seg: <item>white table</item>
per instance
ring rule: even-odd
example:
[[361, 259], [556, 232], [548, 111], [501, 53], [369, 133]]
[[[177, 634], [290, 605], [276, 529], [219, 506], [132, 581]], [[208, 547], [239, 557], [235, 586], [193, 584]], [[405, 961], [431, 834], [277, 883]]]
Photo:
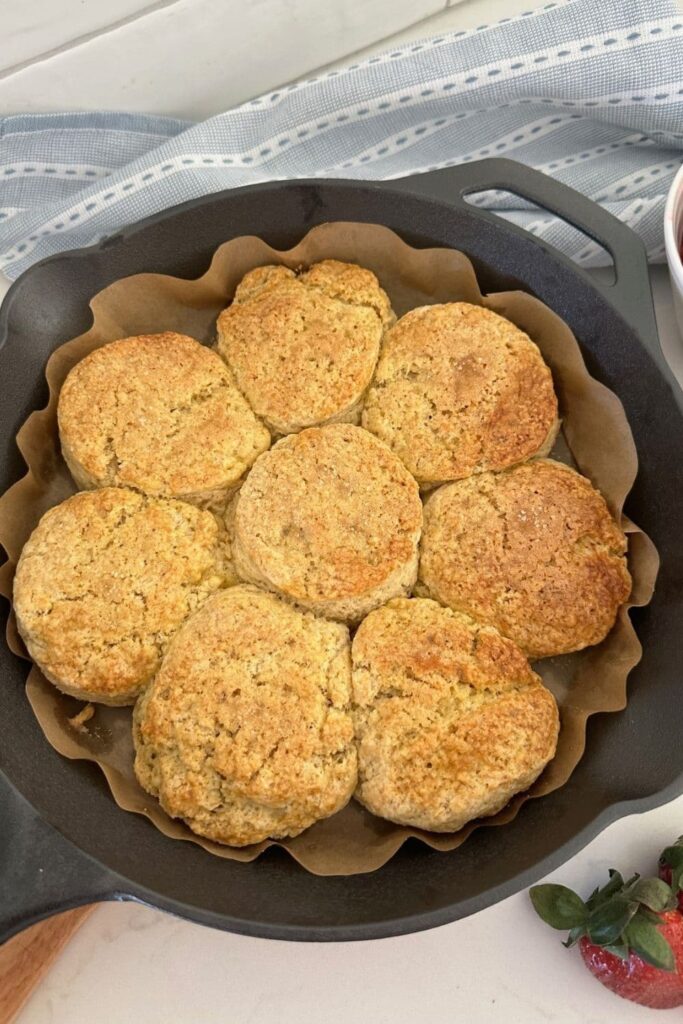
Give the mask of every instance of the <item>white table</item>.
[[[602, 1024], [652, 1021], [652, 1012], [618, 1000], [589, 977], [576, 954], [562, 948], [560, 938], [536, 920], [524, 892], [468, 919], [421, 934], [367, 943], [304, 945], [253, 939], [216, 932], [137, 906], [121, 904], [98, 907], [51, 970], [20, 1015], [20, 1024], [133, 1024], [307, 1024], [314, 1021], [324, 1024], [410, 1024], [428, 1013], [434, 1023], [462, 1021], [471, 1024]], [[616, 822], [552, 877], [585, 892], [604, 877], [609, 866], [646, 872], [654, 870], [658, 850], [683, 832], [683, 795], [666, 806]], [[400, 41], [496, 18], [527, 6], [519, 0], [470, 0], [400, 34]], [[683, 384], [683, 342], [677, 332], [666, 270], [654, 267], [652, 279], [661, 339], [666, 356]], [[30, 60], [22, 79], [22, 109], [38, 109], [25, 87], [40, 90], [45, 67], [31, 71]], [[158, 93], [142, 83], [127, 105], [146, 110], [164, 109]], [[214, 100], [192, 97], [191, 112], [208, 110]], [[0, 84], [0, 110], [8, 110], [13, 93]], [[414, 4], [415, 17], [445, 5]], [[680, 1010], [661, 1011], [658, 1020], [680, 1020]], [[404, 25], [410, 21], [408, 3], [400, 4]], [[275, 87], [277, 80], [263, 81], [261, 88]], [[82, 93], [96, 106], [90, 87]], [[168, 8], [163, 3], [151, 5], [154, 11]]]
[[[652, 1022], [652, 1012], [621, 1000], [604, 990], [585, 970], [576, 952], [563, 949], [560, 934], [549, 931], [534, 915], [523, 893], [465, 920], [415, 935], [364, 943], [299, 944], [253, 939], [211, 931], [138, 906], [110, 905], [98, 909], [67, 948], [21, 1014], [19, 1024], [139, 1024], [350, 1024], [415, 1024], [428, 1015], [433, 1024], [624, 1024]], [[617, 822], [554, 876], [586, 892], [617, 858], [624, 871], [653, 869], [653, 856], [683, 824], [683, 797], [663, 808]], [[681, 1010], [660, 1011], [657, 1021], [681, 1021]]]
[[83, 109], [133, 110], [198, 120], [337, 62], [346, 63], [422, 36], [435, 35], [451, 29], [470, 28], [521, 12], [543, 0], [155, 0], [23, 0], [0, 5], [0, 114]]

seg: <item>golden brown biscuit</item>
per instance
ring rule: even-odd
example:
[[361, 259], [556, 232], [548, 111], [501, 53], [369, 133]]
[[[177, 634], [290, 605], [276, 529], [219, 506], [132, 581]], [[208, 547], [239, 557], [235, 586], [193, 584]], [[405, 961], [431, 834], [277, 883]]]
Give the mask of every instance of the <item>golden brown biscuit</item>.
[[128, 486], [153, 495], [177, 498], [220, 511], [237, 483], [260, 453], [269, 447], [271, 437], [237, 389], [227, 368], [217, 354], [188, 336], [169, 332], [121, 339], [94, 350], [71, 370], [62, 388], [57, 409], [63, 454], [78, 487], [88, 489], [107, 485]]
[[158, 667], [167, 644], [185, 619], [225, 582], [222, 541], [223, 531], [213, 514], [178, 501], [151, 498], [123, 488], [106, 488], [77, 494], [47, 512], [29, 538], [20, 557], [14, 582], [14, 604], [19, 630], [31, 656], [49, 680], [65, 692], [79, 698], [114, 705], [132, 703]]
[[631, 582], [625, 559], [627, 539], [612, 518], [604, 500], [588, 481], [570, 468], [551, 460], [535, 460], [500, 474], [486, 473], [440, 488], [426, 501], [420, 561], [420, 588], [430, 596], [447, 605], [489, 623], [519, 644], [529, 657], [537, 658], [574, 651], [600, 642], [612, 628], [618, 608], [629, 597]]
[[472, 819], [496, 814], [513, 795], [528, 788], [555, 753], [559, 725], [556, 703], [517, 647], [495, 630], [429, 600], [400, 598], [371, 613], [359, 627], [352, 645], [354, 718], [359, 758], [358, 800], [374, 813], [395, 822], [441, 832], [456, 831]]
[[366, 397], [361, 423], [390, 446], [424, 488], [489, 470], [500, 470], [536, 455], [547, 455], [554, 442], [559, 424], [557, 402], [550, 373], [536, 345], [511, 322], [485, 308], [462, 302], [416, 308], [401, 318], [384, 340], [373, 383]]
[[388, 299], [373, 273], [355, 265], [327, 259], [298, 274], [282, 266], [263, 266], [248, 273], [237, 288], [232, 304], [217, 318], [217, 349], [234, 373], [238, 385], [260, 417], [278, 434], [287, 434], [309, 426], [334, 421], [358, 422], [362, 397], [370, 382], [385, 330], [395, 319]]
[[233, 555], [236, 571], [242, 578], [274, 590], [323, 616], [353, 622], [391, 597], [407, 593], [416, 580], [418, 543], [423, 512], [416, 482], [387, 447], [368, 432], [348, 424], [334, 424], [289, 435], [258, 459], [240, 492], [236, 507]]
[[350, 712], [350, 647], [347, 627], [317, 618], [253, 587], [237, 586], [212, 597], [186, 625], [173, 641], [154, 681], [141, 698], [134, 711], [135, 770], [142, 787], [157, 797], [169, 815], [184, 819], [196, 833], [235, 847], [296, 834], [343, 807], [352, 795], [357, 780], [357, 761]]

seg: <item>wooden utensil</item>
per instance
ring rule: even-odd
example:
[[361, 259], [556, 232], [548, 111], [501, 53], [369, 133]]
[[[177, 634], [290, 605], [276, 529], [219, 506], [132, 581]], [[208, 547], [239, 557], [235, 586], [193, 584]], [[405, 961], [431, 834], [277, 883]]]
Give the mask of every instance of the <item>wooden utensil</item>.
[[95, 906], [86, 906], [52, 917], [25, 930], [0, 947], [0, 1024], [11, 1024], [42, 978], [67, 943], [92, 911]]

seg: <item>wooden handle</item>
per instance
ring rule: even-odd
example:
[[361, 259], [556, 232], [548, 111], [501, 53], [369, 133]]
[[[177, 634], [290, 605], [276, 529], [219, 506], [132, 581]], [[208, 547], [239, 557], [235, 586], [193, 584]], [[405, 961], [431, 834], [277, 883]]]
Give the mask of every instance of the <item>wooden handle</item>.
[[58, 956], [60, 952], [95, 907], [87, 906], [54, 916], [25, 930], [0, 947], [0, 1024], [11, 1024], [41, 979]]

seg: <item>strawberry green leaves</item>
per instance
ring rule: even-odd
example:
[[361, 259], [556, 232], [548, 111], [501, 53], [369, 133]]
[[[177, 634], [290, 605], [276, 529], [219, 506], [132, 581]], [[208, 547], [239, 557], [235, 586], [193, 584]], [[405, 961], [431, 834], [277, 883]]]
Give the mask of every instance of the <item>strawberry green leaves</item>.
[[588, 910], [583, 900], [569, 888], [558, 884], [536, 885], [530, 889], [529, 894], [535, 910], [545, 923], [558, 930], [581, 928], [583, 933], [583, 929], [588, 917]]
[[624, 935], [626, 945], [644, 961], [652, 966], [672, 973], [676, 966], [673, 952], [669, 944], [661, 934], [656, 926], [640, 914], [636, 914], [627, 926]]
[[660, 866], [669, 868], [671, 872], [671, 887], [675, 894], [683, 890], [683, 835], [673, 845], [666, 848], [662, 853], [659, 860]]
[[[569, 929], [569, 935], [564, 944], [569, 947], [585, 936], [592, 943], [603, 948], [626, 961], [632, 951], [645, 962], [664, 971], [674, 971], [675, 965], [674, 956], [668, 943], [659, 931], [660, 913], [673, 909], [676, 905], [676, 895], [670, 886], [660, 878], [641, 878], [637, 873], [625, 882], [620, 873], [611, 869], [609, 881], [601, 888], [597, 888], [585, 902], [569, 888], [556, 884], [545, 884], [532, 887], [529, 892], [533, 907], [545, 923], [558, 930]], [[683, 844], [670, 848], [683, 851]]]
[[627, 888], [628, 898], [635, 900], [656, 913], [675, 908], [676, 904], [675, 896], [671, 886], [658, 878], [638, 878]]
[[[608, 900], [617, 892], [622, 889], [625, 883], [621, 874], [614, 869], [609, 869], [609, 881], [601, 888], [599, 887], [594, 890], [588, 900], [588, 904], [592, 908]], [[635, 876], [629, 880], [629, 884], [634, 881], [637, 876]]]
[[586, 929], [586, 933], [591, 941], [598, 945], [605, 946], [617, 944], [627, 926], [638, 910], [638, 903], [626, 899], [619, 896], [615, 896], [596, 907], [589, 916]]

